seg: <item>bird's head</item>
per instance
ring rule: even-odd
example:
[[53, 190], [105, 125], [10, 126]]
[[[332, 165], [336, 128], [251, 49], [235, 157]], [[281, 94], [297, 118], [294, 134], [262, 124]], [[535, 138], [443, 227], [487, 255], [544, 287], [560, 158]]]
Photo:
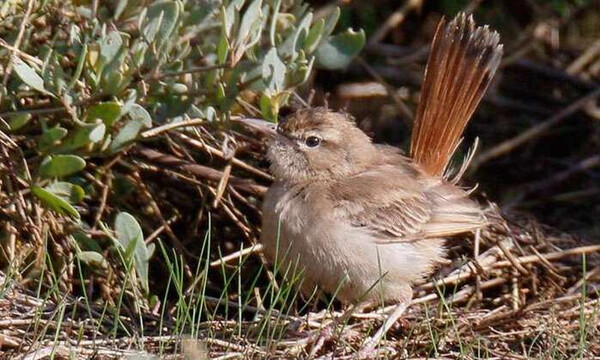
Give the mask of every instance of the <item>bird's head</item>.
[[[347, 114], [331, 111], [325, 108], [318, 108], [302, 109], [284, 119], [275, 127], [260, 129], [270, 135], [271, 139], [268, 149], [267, 156], [271, 164], [271, 171], [277, 180], [293, 183], [315, 180], [331, 180], [346, 177], [364, 170], [371, 163], [375, 160], [377, 152], [369, 137], [357, 127], [352, 118]], [[255, 122], [256, 128], [261, 126]]]

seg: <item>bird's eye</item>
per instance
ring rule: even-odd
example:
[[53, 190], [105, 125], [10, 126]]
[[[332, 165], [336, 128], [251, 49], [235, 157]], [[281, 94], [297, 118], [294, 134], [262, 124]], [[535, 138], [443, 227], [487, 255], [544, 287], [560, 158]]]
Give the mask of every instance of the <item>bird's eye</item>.
[[321, 139], [318, 137], [314, 136], [310, 136], [306, 138], [305, 143], [307, 146], [312, 148], [316, 147], [321, 143]]

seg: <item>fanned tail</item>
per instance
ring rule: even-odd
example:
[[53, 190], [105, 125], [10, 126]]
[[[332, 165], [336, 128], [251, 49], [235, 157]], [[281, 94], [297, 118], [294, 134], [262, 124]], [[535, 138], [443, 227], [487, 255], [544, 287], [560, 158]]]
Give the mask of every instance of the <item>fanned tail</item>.
[[499, 42], [499, 36], [497, 32], [490, 30], [488, 26], [476, 27], [472, 17], [461, 13], [448, 23], [443, 18], [438, 25], [433, 41], [425, 72], [425, 77], [420, 96], [411, 142], [410, 156], [429, 174], [441, 176], [444, 172], [468, 122], [489, 85], [500, 63], [503, 47]]

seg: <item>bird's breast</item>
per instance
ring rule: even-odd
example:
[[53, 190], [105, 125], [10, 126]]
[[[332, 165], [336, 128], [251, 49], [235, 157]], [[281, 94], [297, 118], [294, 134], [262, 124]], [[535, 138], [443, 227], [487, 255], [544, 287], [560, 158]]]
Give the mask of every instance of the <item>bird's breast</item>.
[[[377, 283], [382, 283], [393, 299], [406, 295], [406, 284], [421, 275], [429, 264], [413, 244], [403, 243], [380, 245], [367, 229], [353, 226], [336, 215], [333, 205], [317, 191], [288, 187], [276, 183], [269, 189], [263, 205], [263, 222], [261, 238], [264, 254], [273, 265], [276, 261], [281, 265], [303, 271], [304, 291], [309, 292], [317, 285], [326, 292], [337, 293], [341, 301], [353, 301], [362, 295]], [[340, 290], [340, 281], [347, 281], [347, 286]]]

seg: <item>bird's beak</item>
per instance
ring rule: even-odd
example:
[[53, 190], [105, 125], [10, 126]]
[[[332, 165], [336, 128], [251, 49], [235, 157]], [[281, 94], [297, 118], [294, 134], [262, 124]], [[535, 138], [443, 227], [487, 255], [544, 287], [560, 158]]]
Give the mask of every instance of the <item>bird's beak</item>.
[[272, 123], [261, 119], [251, 118], [232, 118], [232, 120], [242, 123], [247, 126], [262, 133], [262, 134], [271, 138], [275, 137], [277, 134], [277, 124]]

